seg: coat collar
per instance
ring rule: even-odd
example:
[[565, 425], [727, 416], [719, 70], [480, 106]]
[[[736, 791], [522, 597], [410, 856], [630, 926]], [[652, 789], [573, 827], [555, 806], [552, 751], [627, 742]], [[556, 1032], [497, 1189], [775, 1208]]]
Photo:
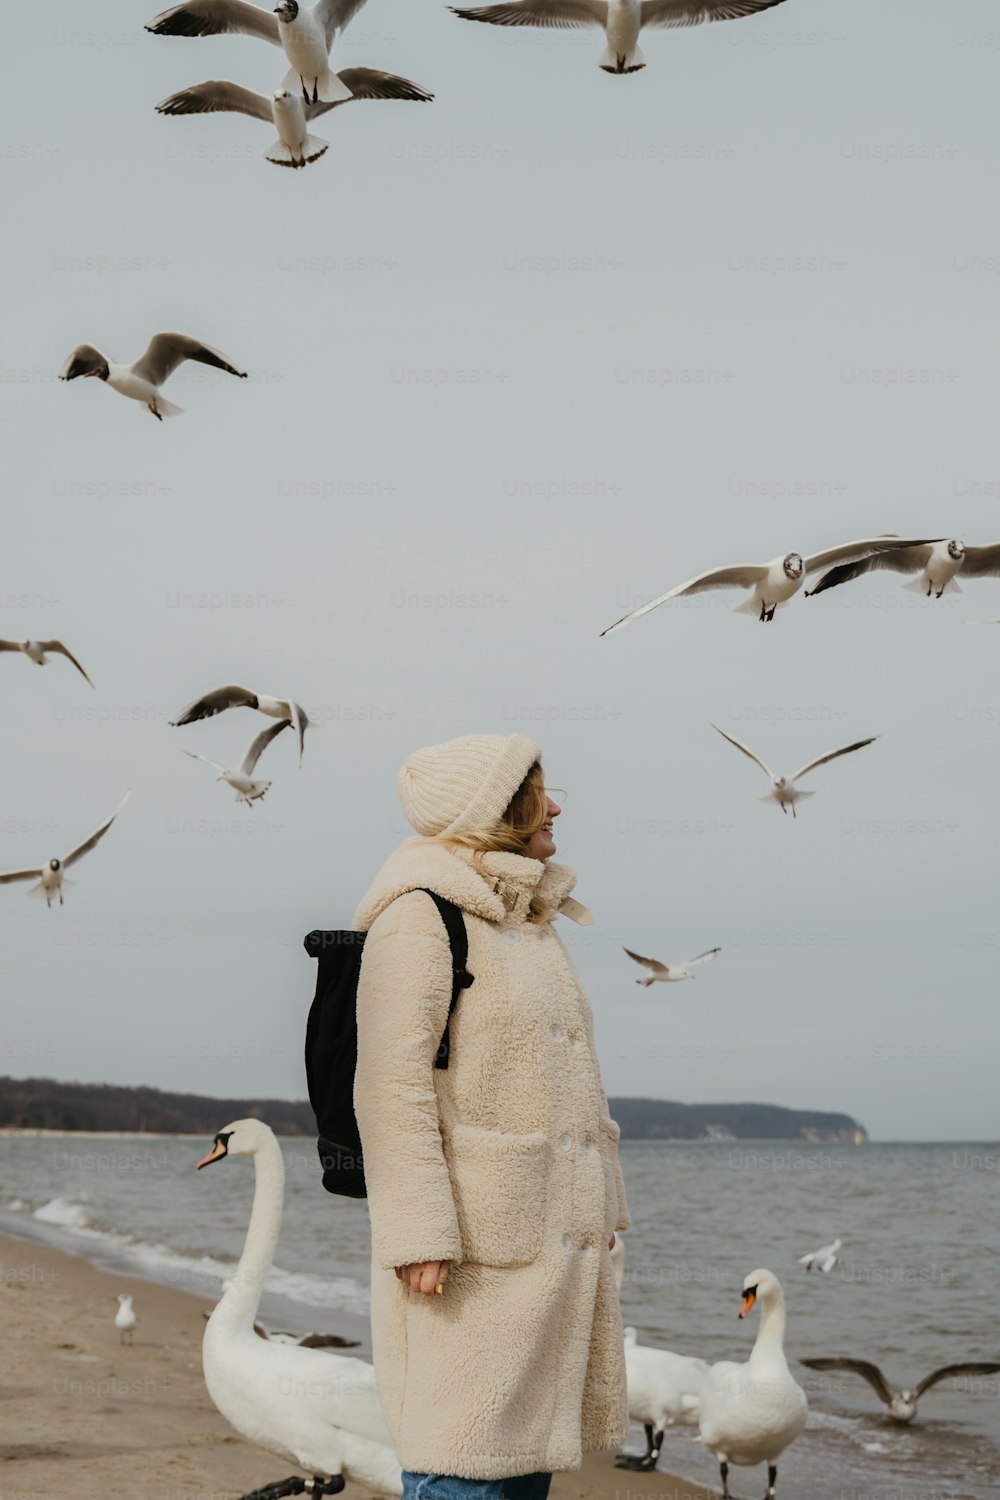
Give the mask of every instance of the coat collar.
[[427, 886], [465, 911], [495, 924], [524, 922], [530, 902], [536, 892], [552, 907], [557, 910], [575, 888], [575, 874], [565, 866], [542, 862], [506, 852], [490, 852], [483, 857], [484, 876], [475, 868], [472, 851], [459, 846], [447, 846], [434, 840], [418, 838], [405, 841], [387, 860], [362, 900], [353, 920], [355, 928], [365, 932], [392, 901], [406, 892]]

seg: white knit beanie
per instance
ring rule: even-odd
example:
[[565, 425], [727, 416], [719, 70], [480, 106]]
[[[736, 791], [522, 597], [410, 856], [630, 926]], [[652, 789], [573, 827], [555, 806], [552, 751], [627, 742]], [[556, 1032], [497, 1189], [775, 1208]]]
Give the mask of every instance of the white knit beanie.
[[526, 736], [516, 733], [509, 735], [471, 735], [415, 751], [402, 766], [397, 779], [399, 797], [405, 815], [418, 834], [427, 837], [491, 830], [500, 820], [531, 767], [542, 758], [540, 747]]

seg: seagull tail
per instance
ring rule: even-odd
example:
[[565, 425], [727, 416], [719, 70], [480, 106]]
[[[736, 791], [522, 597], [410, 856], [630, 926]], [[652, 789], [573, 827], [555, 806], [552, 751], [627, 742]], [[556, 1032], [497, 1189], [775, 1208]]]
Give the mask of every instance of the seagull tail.
[[[351, 89], [342, 81], [337, 73], [328, 68], [325, 73], [317, 78], [313, 85], [318, 101], [325, 103], [343, 103], [354, 97]], [[285, 76], [282, 86], [294, 94], [302, 93], [302, 80], [296, 69], [291, 68]]]
[[162, 395], [157, 394], [155, 403], [157, 412], [161, 418], [167, 418], [177, 416], [183, 414], [184, 408], [165, 399]]
[[604, 71], [615, 74], [624, 74], [638, 71], [646, 67], [646, 60], [640, 48], [636, 47], [626, 53], [616, 52], [611, 46], [607, 46], [599, 61], [598, 66]]
[[308, 134], [302, 143], [300, 155], [296, 155], [278, 139], [265, 154], [267, 160], [277, 165], [294, 169], [301, 168], [321, 157], [328, 149], [329, 143], [317, 137]]

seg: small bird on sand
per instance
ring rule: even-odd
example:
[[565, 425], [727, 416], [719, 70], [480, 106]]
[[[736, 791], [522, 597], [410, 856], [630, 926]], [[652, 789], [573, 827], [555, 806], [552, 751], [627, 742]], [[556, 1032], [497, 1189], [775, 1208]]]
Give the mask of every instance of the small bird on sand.
[[159, 389], [183, 361], [190, 360], [218, 368], [241, 379], [247, 378], [247, 372], [237, 368], [216, 350], [187, 335], [176, 333], [156, 333], [141, 356], [130, 364], [114, 363], [92, 345], [82, 344], [73, 351], [59, 376], [60, 380], [71, 381], [79, 377], [100, 379], [123, 396], [142, 403], [159, 420], [182, 413], [184, 409], [166, 400]]
[[818, 1371], [847, 1370], [860, 1376], [872, 1386], [883, 1405], [885, 1417], [899, 1423], [908, 1423], [915, 1417], [920, 1396], [929, 1388], [941, 1381], [957, 1377], [978, 1377], [991, 1375], [1000, 1372], [1000, 1362], [955, 1363], [941, 1367], [930, 1374], [911, 1390], [896, 1391], [888, 1382], [879, 1368], [871, 1362], [847, 1358], [810, 1358], [799, 1361], [805, 1366]]
[[695, 595], [707, 591], [726, 589], [752, 590], [749, 598], [735, 608], [735, 612], [753, 615], [761, 622], [772, 621], [777, 608], [784, 607], [802, 587], [807, 576], [816, 572], [869, 557], [878, 552], [927, 545], [922, 541], [883, 536], [850, 542], [804, 557], [796, 552], [789, 552], [762, 564], [740, 565], [711, 569], [634, 609], [599, 634], [607, 635], [675, 598]]
[[54, 897], [58, 896], [59, 905], [63, 906], [63, 889], [76, 883], [66, 878], [64, 872], [87, 853], [94, 848], [111, 826], [129, 798], [128, 791], [118, 808], [90, 837], [64, 857], [50, 859], [45, 866], [9, 872], [0, 873], [0, 885], [37, 878], [40, 882], [30, 890], [28, 894], [45, 900], [50, 909]]
[[156, 16], [144, 29], [155, 34], [195, 37], [231, 33], [250, 35], [282, 47], [291, 66], [282, 83], [283, 89], [299, 91], [306, 103], [340, 103], [351, 97], [349, 84], [329, 68], [329, 54], [335, 35], [344, 29], [364, 4], [366, 0], [317, 0], [311, 7], [294, 0], [280, 0], [271, 13], [243, 0], [187, 0]]
[[804, 1265], [807, 1271], [817, 1268], [824, 1273], [829, 1273], [838, 1263], [838, 1252], [842, 1244], [842, 1240], [838, 1238], [832, 1242], [814, 1251], [800, 1257], [798, 1263]]
[[302, 758], [306, 728], [315, 726], [301, 706], [293, 700], [256, 693], [237, 684], [230, 684], [205, 694], [191, 703], [170, 722], [171, 727], [179, 727], [211, 717], [232, 708], [249, 707], [269, 717], [290, 720], [298, 738], [300, 764]]
[[330, 142], [309, 133], [308, 127], [312, 120], [328, 112], [341, 103], [366, 99], [398, 99], [428, 103], [434, 96], [405, 78], [367, 68], [344, 69], [339, 77], [350, 81], [351, 89], [344, 98], [326, 103], [303, 103], [302, 97], [283, 87], [270, 98], [229, 81], [213, 80], [179, 91], [156, 105], [157, 112], [171, 116], [219, 112], [236, 112], [273, 123], [279, 138], [264, 153], [266, 159], [276, 165], [296, 169], [301, 168], [323, 156]]
[[957, 577], [1000, 577], [1000, 542], [972, 548], [955, 538], [933, 544], [926, 543], [875, 554], [853, 563], [845, 563], [833, 568], [822, 576], [815, 588], [806, 592], [806, 597], [811, 597], [877, 570], [886, 570], [919, 575], [902, 586], [928, 598], [940, 599], [945, 592], [962, 593]]
[[690, 26], [706, 22], [741, 18], [780, 4], [783, 0], [509, 0], [503, 3], [470, 8], [449, 6], [460, 18], [508, 27], [529, 26], [562, 29], [595, 26], [605, 31], [606, 47], [597, 65], [605, 72], [622, 75], [637, 72], [646, 66], [646, 59], [637, 44], [642, 29]]
[[830, 751], [810, 761], [789, 777], [776, 775], [749, 747], [712, 724], [711, 727], [730, 743], [755, 762], [771, 780], [771, 791], [759, 800], [776, 802], [786, 815], [789, 805], [796, 818], [796, 801], [816, 795], [811, 791], [802, 791], [794, 783], [816, 767], [875, 742], [878, 736], [870, 737]]
[[188, 751], [183, 752], [192, 758], [202, 761], [212, 766], [220, 773], [215, 780], [227, 782], [236, 792], [235, 800], [252, 807], [253, 802], [264, 797], [271, 785], [271, 781], [253, 777], [253, 773], [263, 751], [277, 735], [290, 726], [291, 721], [286, 718], [257, 734], [251, 743], [238, 766], [234, 768], [228, 768], [204, 755]]
[[667, 965], [655, 959], [644, 957], [625, 947], [623, 951], [637, 963], [649, 969], [651, 973], [649, 977], [636, 979], [634, 983], [648, 987], [657, 982], [671, 983], [697, 978], [688, 971], [691, 967], [711, 961], [719, 955], [721, 948], [716, 947], [686, 961], [680, 965]]
[[131, 1346], [134, 1340], [134, 1332], [137, 1326], [138, 1320], [134, 1309], [132, 1296], [128, 1294], [118, 1294], [117, 1299], [119, 1306], [114, 1319], [114, 1325], [120, 1332], [120, 1344]]
[[47, 654], [60, 654], [66, 657], [93, 688], [94, 684], [80, 663], [62, 642], [57, 640], [26, 640], [22, 641], [0, 640], [0, 652], [20, 652], [37, 665], [42, 666], [48, 665]]

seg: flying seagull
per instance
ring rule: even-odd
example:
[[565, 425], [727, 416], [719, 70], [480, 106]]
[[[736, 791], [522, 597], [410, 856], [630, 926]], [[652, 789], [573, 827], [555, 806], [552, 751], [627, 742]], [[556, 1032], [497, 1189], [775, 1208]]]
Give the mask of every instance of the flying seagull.
[[191, 757], [202, 761], [212, 766], [220, 773], [215, 779], [225, 781], [237, 792], [235, 800], [252, 806], [253, 802], [263, 798], [271, 785], [271, 781], [253, 777], [253, 772], [263, 751], [277, 735], [289, 726], [291, 721], [286, 718], [260, 732], [251, 743], [237, 768], [227, 768], [206, 756], [188, 751], [183, 752]]
[[338, 76], [350, 82], [350, 91], [333, 102], [304, 104], [301, 98], [284, 87], [270, 98], [237, 84], [223, 80], [213, 80], [179, 91], [160, 102], [155, 108], [163, 115], [178, 115], [217, 112], [236, 112], [274, 123], [279, 139], [264, 153], [267, 160], [279, 166], [301, 168], [321, 157], [328, 149], [329, 141], [309, 134], [308, 125], [315, 118], [352, 99], [398, 99], [427, 102], [434, 96], [408, 80], [388, 73], [366, 68], [348, 68]]
[[785, 814], [791, 805], [793, 817], [796, 817], [795, 805], [798, 800], [815, 795], [810, 791], [802, 791], [794, 784], [813, 769], [838, 757], [860, 749], [874, 742], [879, 736], [870, 737], [830, 751], [810, 761], [790, 777], [778, 776], [749, 747], [712, 724], [713, 728], [726, 740], [755, 762], [771, 780], [771, 791], [759, 800], [766, 801], [775, 800]]
[[60, 654], [66, 657], [93, 688], [95, 686], [79, 662], [61, 641], [55, 640], [42, 641], [36, 640], [14, 641], [0, 639], [0, 652], [19, 651], [38, 666], [48, 665], [47, 654]]
[[294, 726], [299, 744], [299, 756], [301, 764], [306, 729], [315, 726], [301, 706], [292, 700], [257, 694], [239, 685], [231, 684], [207, 693], [187, 706], [174, 720], [169, 721], [171, 727], [179, 727], [214, 716], [231, 708], [249, 707], [270, 717], [289, 720]]
[[221, 369], [239, 378], [247, 378], [247, 372], [235, 367], [219, 352], [191, 337], [176, 333], [157, 333], [151, 339], [145, 352], [130, 364], [114, 363], [92, 345], [82, 344], [73, 351], [59, 376], [60, 380], [71, 381], [79, 377], [98, 377], [124, 396], [143, 403], [158, 420], [183, 413], [184, 409], [162, 398], [160, 387], [183, 361], [192, 360]]
[[838, 1252], [842, 1244], [841, 1238], [837, 1238], [833, 1242], [805, 1255], [799, 1257], [799, 1264], [804, 1265], [807, 1271], [811, 1271], [814, 1267], [825, 1273], [829, 1273], [838, 1263]]
[[336, 33], [343, 30], [364, 4], [366, 0], [319, 0], [311, 6], [300, 5], [297, 0], [280, 0], [271, 13], [243, 0], [188, 0], [156, 16], [144, 29], [155, 34], [193, 37], [233, 33], [255, 36], [283, 48], [290, 67], [282, 88], [301, 92], [306, 103], [342, 103], [351, 97], [351, 86], [344, 75], [330, 71], [329, 54]]
[[706, 22], [742, 18], [780, 4], [783, 0], [509, 0], [505, 3], [474, 7], [448, 7], [460, 18], [508, 27], [528, 26], [561, 29], [595, 26], [605, 31], [606, 47], [597, 65], [611, 74], [635, 73], [645, 67], [647, 61], [637, 44], [642, 29], [690, 26]]
[[847, 1358], [814, 1358], [800, 1360], [803, 1365], [819, 1371], [838, 1370], [850, 1371], [862, 1377], [872, 1386], [885, 1408], [884, 1415], [898, 1423], [907, 1423], [915, 1417], [920, 1396], [928, 1389], [942, 1380], [964, 1376], [984, 1376], [1000, 1372], [1000, 1362], [950, 1364], [936, 1370], [926, 1377], [913, 1389], [897, 1391], [888, 1383], [880, 1369], [871, 1362]]
[[690, 967], [711, 961], [722, 951], [718, 946], [678, 965], [666, 965], [655, 959], [644, 957], [624, 947], [626, 954], [636, 962], [652, 971], [649, 977], [636, 979], [634, 983], [648, 987], [657, 982], [671, 983], [697, 978], [688, 971]]
[[902, 586], [925, 596], [940, 599], [945, 591], [961, 593], [956, 577], [960, 572], [963, 577], [1000, 577], [1000, 543], [968, 548], [961, 540], [952, 539], [937, 543], [924, 543], [876, 554], [852, 563], [844, 563], [827, 571], [806, 597], [812, 596], [853, 580], [877, 569], [919, 575]]
[[674, 598], [719, 589], [752, 589], [750, 597], [736, 608], [736, 612], [755, 615], [761, 623], [773, 620], [776, 608], [785, 605], [801, 588], [807, 575], [841, 564], [865, 558], [884, 550], [909, 548], [926, 544], [916, 540], [878, 537], [846, 543], [805, 557], [795, 552], [789, 552], [766, 563], [725, 567], [707, 571], [659, 596], [632, 611], [601, 632], [602, 636], [609, 634]]
[[128, 791], [115, 812], [86, 840], [62, 858], [52, 858], [42, 867], [13, 871], [0, 874], [0, 885], [25, 880], [36, 879], [40, 882], [27, 893], [45, 899], [50, 909], [54, 897], [58, 896], [59, 904], [63, 906], [63, 888], [76, 883], [66, 878], [64, 872], [78, 860], [94, 848], [111, 826], [129, 798]]

